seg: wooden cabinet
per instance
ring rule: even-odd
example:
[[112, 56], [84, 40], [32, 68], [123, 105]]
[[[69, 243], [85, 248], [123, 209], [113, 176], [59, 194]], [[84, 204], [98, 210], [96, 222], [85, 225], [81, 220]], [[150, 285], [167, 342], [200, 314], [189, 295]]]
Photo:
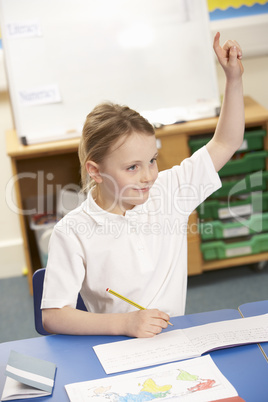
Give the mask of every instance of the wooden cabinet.
[[[6, 133], [7, 152], [11, 159], [18, 212], [25, 210], [29, 212], [27, 205], [29, 199], [36, 199], [36, 203], [40, 202], [40, 196], [45, 200], [65, 186], [80, 184], [80, 167], [77, 152], [80, 138], [25, 146], [20, 144], [15, 131], [10, 131]], [[191, 154], [189, 147], [189, 139], [193, 137], [208, 134], [213, 134], [217, 123], [217, 118], [212, 118], [159, 128], [156, 132], [159, 148], [159, 156], [158, 160], [159, 170], [164, 170], [180, 162]], [[268, 252], [220, 260], [204, 261], [200, 248], [201, 241], [198, 230], [198, 216], [195, 210], [189, 220], [190, 231], [188, 237], [188, 269], [189, 275], [201, 274], [203, 271], [268, 260]], [[29, 225], [29, 214], [19, 213], [24, 246], [25, 256], [28, 272], [29, 287], [32, 292], [32, 273], [41, 266], [35, 236]], [[245, 97], [245, 115], [247, 128], [258, 126], [268, 131], [268, 111], [249, 97]], [[268, 150], [267, 134], [264, 140], [264, 148]], [[37, 205], [30, 205], [34, 209]]]

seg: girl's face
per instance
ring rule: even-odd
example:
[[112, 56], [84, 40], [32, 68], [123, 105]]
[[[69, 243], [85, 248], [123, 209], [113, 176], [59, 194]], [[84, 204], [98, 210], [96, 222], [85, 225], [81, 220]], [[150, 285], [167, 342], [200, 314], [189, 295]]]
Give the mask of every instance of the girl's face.
[[100, 181], [98, 185], [97, 198], [96, 200], [100, 207], [110, 212], [121, 214], [137, 205], [143, 204], [148, 199], [150, 189], [154, 183], [158, 175], [158, 169], [156, 160], [158, 155], [155, 136], [134, 132], [130, 135], [119, 139], [112, 147], [110, 151], [102, 163], [98, 165]]

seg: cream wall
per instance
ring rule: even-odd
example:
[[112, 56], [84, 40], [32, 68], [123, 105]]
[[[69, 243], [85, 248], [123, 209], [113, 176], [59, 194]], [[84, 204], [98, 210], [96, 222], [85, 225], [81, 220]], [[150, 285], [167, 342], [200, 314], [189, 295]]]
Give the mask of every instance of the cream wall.
[[[5, 131], [13, 127], [11, 111], [7, 93], [4, 92], [6, 87], [1, 60], [0, 58], [0, 166], [1, 176], [0, 183], [1, 187], [0, 210], [0, 278], [11, 276], [21, 275], [25, 265], [22, 248], [22, 241], [18, 217], [15, 213], [11, 211], [5, 200], [5, 188], [12, 175], [10, 161], [6, 155], [5, 138]], [[267, 56], [251, 58], [244, 58], [243, 63], [245, 68], [244, 77], [244, 93], [252, 97], [268, 109], [268, 54]], [[224, 76], [221, 69], [217, 64], [217, 69], [220, 93], [223, 93], [224, 87]]]
[[[248, 58], [243, 58], [244, 72], [243, 80], [244, 84], [244, 94], [252, 97], [259, 103], [268, 109], [268, 54], [267, 56]], [[219, 85], [219, 89], [221, 94], [224, 92], [224, 88], [225, 82], [224, 75], [218, 63], [217, 65], [217, 72]]]
[[[0, 278], [21, 275], [22, 271], [25, 266], [23, 251], [22, 240], [18, 216], [8, 207], [6, 200], [6, 186], [12, 177], [11, 166], [9, 157], [6, 155], [5, 132], [9, 129], [13, 127], [12, 116], [8, 95], [2, 60], [0, 60], [0, 169], [1, 173], [0, 178], [0, 228]], [[2, 56], [0, 53], [0, 59]]]

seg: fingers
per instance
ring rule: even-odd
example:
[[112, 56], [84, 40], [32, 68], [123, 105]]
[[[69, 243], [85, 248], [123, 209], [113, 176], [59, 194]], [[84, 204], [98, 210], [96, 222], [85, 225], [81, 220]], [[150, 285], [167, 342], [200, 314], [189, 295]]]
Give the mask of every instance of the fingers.
[[146, 310], [141, 310], [133, 312], [127, 314], [130, 319], [127, 323], [127, 332], [126, 330], [127, 335], [138, 337], [152, 337], [160, 333], [163, 329], [167, 328], [169, 319], [169, 315], [156, 309], [144, 309]]
[[164, 312], [161, 311], [157, 309], [153, 309], [151, 310], [150, 310], [155, 318], [157, 318], [167, 321], [169, 321], [170, 318], [169, 315]]
[[222, 56], [221, 52], [223, 51], [226, 58], [227, 57], [228, 57], [231, 50], [232, 48], [232, 56], [235, 57], [235, 54], [238, 59], [242, 59], [242, 50], [239, 44], [236, 40], [227, 40], [221, 48], [220, 43], [220, 34], [221, 33], [217, 32], [214, 38], [213, 47], [215, 52], [218, 57]]
[[233, 40], [234, 46], [236, 48], [237, 52], [237, 58], [241, 60], [242, 58], [242, 50], [240, 46], [236, 40]]
[[163, 329], [167, 328], [168, 324], [170, 318], [169, 315], [157, 309], [145, 309], [122, 314], [123, 329], [122, 333], [128, 336], [141, 338], [146, 337], [152, 337], [160, 333]]
[[238, 58], [239, 58], [238, 48], [235, 46], [231, 46], [233, 47], [230, 47], [228, 55], [229, 60], [229, 64], [231, 65], [235, 65], [235, 62], [236, 64]]
[[168, 324], [168, 322], [170, 318], [167, 314], [156, 309], [152, 309], [154, 310], [150, 310], [151, 315], [150, 326], [148, 330], [148, 332], [152, 333], [154, 335], [159, 334], [162, 330], [163, 329], [167, 328]]
[[237, 41], [233, 40], [229, 40], [225, 42], [223, 46], [223, 49], [226, 53], [227, 57], [237, 58], [241, 60], [242, 58], [242, 51], [240, 46]]

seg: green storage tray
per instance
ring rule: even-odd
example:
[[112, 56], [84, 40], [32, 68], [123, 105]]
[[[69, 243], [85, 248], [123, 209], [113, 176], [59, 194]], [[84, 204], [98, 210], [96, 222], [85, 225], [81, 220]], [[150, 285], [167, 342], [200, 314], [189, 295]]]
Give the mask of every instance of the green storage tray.
[[[244, 140], [241, 146], [237, 152], [245, 152], [255, 150], [259, 150], [263, 149], [264, 145], [264, 138], [266, 135], [266, 130], [259, 128], [258, 128], [250, 130], [246, 130], [244, 136]], [[210, 140], [212, 136], [201, 137], [196, 137], [189, 140], [189, 145], [191, 152], [192, 153], [193, 153], [203, 146]]]
[[228, 242], [221, 240], [204, 243], [201, 244], [201, 249], [203, 256], [204, 260], [214, 260], [231, 258], [240, 256], [256, 254], [268, 251], [268, 233], [263, 233], [258, 235], [252, 236], [252, 238], [248, 240], [228, 243]]
[[239, 217], [237, 221], [224, 223], [220, 221], [204, 222], [199, 225], [199, 229], [202, 240], [208, 240], [221, 239], [232, 238], [242, 236], [246, 236], [254, 234], [268, 231], [268, 213], [266, 213], [253, 215], [247, 219]]
[[266, 165], [266, 159], [268, 156], [268, 151], [261, 151], [257, 152], [248, 153], [244, 154], [242, 158], [238, 159], [232, 159], [228, 162], [225, 165], [219, 172], [220, 177], [229, 176], [243, 174], [254, 172], [265, 169]]
[[205, 145], [209, 142], [212, 137], [212, 135], [207, 135], [209, 136], [203, 137], [196, 136], [188, 141], [188, 143], [191, 153], [192, 154]]
[[222, 187], [211, 195], [209, 198], [212, 199], [217, 199], [223, 197], [230, 197], [248, 193], [250, 192], [257, 191], [266, 190], [268, 181], [268, 171], [261, 171], [252, 173], [244, 177], [237, 179], [222, 179]]
[[244, 152], [256, 150], [260, 150], [264, 148], [264, 137], [267, 135], [266, 130], [262, 129], [254, 129], [250, 130], [246, 130], [245, 133], [243, 142], [241, 146], [237, 152]]
[[204, 202], [197, 208], [198, 214], [200, 219], [222, 219], [231, 218], [237, 216], [243, 216], [248, 215], [253, 213], [262, 212], [268, 211], [268, 192], [256, 192], [249, 195], [244, 199], [238, 200], [231, 202], [226, 201], [210, 200]]

